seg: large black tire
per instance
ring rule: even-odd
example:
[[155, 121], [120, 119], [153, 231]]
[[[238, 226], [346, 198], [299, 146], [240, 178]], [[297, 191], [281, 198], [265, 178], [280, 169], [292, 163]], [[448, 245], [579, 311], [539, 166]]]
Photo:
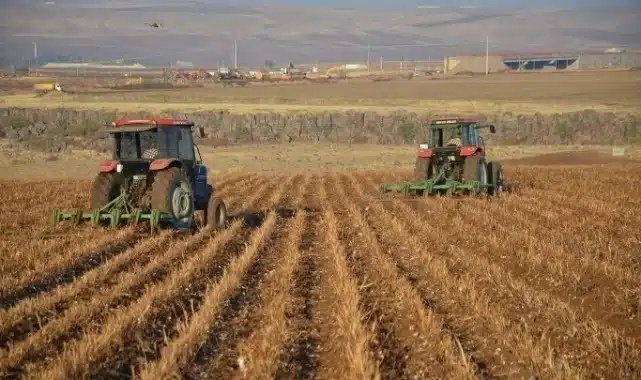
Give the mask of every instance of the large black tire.
[[170, 217], [169, 223], [173, 228], [184, 231], [190, 229], [194, 226], [194, 211], [195, 207], [193, 193], [191, 184], [181, 170], [175, 167], [171, 167], [156, 173], [152, 186], [151, 199], [152, 208], [168, 214]]
[[489, 180], [492, 187], [488, 191], [489, 195], [495, 196], [499, 196], [503, 193], [504, 187], [504, 175], [502, 166], [500, 162], [490, 162], [488, 165]]
[[427, 173], [429, 165], [430, 160], [427, 158], [416, 157], [416, 161], [414, 171], [414, 180], [417, 181], [421, 181], [427, 179]]
[[414, 173], [414, 181], [421, 181], [426, 180], [432, 178], [436, 174], [437, 168], [435, 162], [433, 158], [432, 159], [417, 157]]
[[486, 160], [484, 156], [479, 153], [478, 153], [466, 158], [464, 162], [463, 169], [463, 177], [465, 181], [478, 181], [482, 185], [477, 194], [482, 194], [486, 192], [487, 188], [482, 186], [490, 184], [489, 180], [488, 169], [488, 165]]
[[205, 211], [205, 224], [215, 229], [216, 230], [220, 230], [226, 228], [227, 218], [227, 210], [225, 205], [223, 201], [219, 198], [211, 196], [209, 200], [207, 208]]
[[92, 186], [90, 198], [90, 205], [91, 209], [101, 208], [117, 197], [121, 195], [121, 187], [125, 185], [124, 177], [121, 174], [112, 172], [108, 173], [99, 172], [95, 177]]

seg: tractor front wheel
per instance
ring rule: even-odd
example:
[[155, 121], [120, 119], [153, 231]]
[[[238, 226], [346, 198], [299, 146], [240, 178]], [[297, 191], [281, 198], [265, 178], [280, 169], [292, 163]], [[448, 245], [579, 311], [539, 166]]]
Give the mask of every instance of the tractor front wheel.
[[182, 231], [187, 230], [192, 228], [194, 224], [194, 198], [191, 184], [181, 170], [175, 167], [171, 167], [156, 173], [152, 187], [151, 201], [152, 207], [169, 216], [169, 224], [174, 228]]
[[227, 220], [227, 212], [226, 207], [224, 203], [221, 199], [212, 196], [209, 200], [207, 208], [205, 212], [205, 221], [206, 225], [211, 227], [216, 230], [220, 230], [225, 228]]

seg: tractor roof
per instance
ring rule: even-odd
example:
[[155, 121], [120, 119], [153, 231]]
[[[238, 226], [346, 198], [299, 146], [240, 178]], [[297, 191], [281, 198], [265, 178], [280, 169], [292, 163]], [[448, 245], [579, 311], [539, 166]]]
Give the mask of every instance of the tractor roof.
[[478, 119], [471, 117], [450, 117], [452, 118], [437, 119], [431, 120], [429, 124], [432, 125], [440, 125], [438, 126], [444, 125], [465, 124], [469, 124], [478, 123], [479, 121]]
[[139, 119], [130, 119], [122, 118], [111, 123], [114, 128], [107, 129], [107, 133], [130, 132], [139, 132], [156, 129], [160, 126], [164, 128], [171, 127], [192, 127], [195, 122], [185, 119], [161, 118]]
[[160, 118], [138, 119], [129, 119], [123, 118], [113, 122], [112, 125], [115, 127], [120, 127], [134, 125], [146, 124], [155, 126], [172, 127], [170, 126], [181, 127], [190, 127], [194, 125], [194, 122], [186, 119]]

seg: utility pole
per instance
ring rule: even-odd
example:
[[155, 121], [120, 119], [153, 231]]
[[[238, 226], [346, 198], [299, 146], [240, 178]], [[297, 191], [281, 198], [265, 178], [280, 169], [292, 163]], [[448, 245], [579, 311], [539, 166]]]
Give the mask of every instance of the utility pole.
[[486, 76], [489, 75], [489, 36], [486, 36], [486, 67], [485, 72], [486, 70]]
[[234, 68], [237, 69], [238, 67], [238, 49], [237, 40], [234, 40]]
[[37, 67], [38, 63], [38, 58], [37, 43], [35, 42], [33, 43], [34, 49], [34, 63]]
[[368, 43], [367, 58], [367, 66], [368, 72], [370, 72], [370, 68], [371, 62], [370, 57], [371, 52], [371, 48], [369, 44]]

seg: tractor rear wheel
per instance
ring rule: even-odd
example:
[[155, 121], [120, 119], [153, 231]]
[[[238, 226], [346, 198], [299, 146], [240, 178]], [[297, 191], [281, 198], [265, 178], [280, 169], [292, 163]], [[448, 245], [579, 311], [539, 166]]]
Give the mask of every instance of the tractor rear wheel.
[[223, 201], [219, 198], [211, 196], [209, 200], [207, 208], [205, 211], [205, 224], [215, 229], [216, 230], [220, 230], [225, 228], [227, 220], [227, 212], [226, 207]]
[[427, 180], [431, 178], [436, 174], [437, 170], [435, 163], [433, 159], [417, 157], [414, 173], [414, 181], [422, 181]]
[[156, 173], [152, 186], [151, 197], [151, 207], [169, 215], [169, 224], [174, 228], [180, 230], [187, 230], [192, 228], [194, 224], [194, 198], [191, 184], [181, 170], [175, 167], [171, 167]]
[[93, 181], [90, 198], [90, 203], [91, 209], [99, 209], [106, 205], [111, 201], [121, 195], [122, 188], [125, 186], [125, 179], [121, 174], [112, 172], [108, 173], [99, 172]]
[[489, 181], [492, 186], [488, 189], [488, 193], [493, 196], [499, 196], [503, 193], [504, 185], [504, 175], [502, 166], [500, 162], [490, 162], [488, 165]]
[[487, 187], [486, 187], [489, 183], [488, 169], [488, 165], [485, 157], [480, 154], [476, 154], [466, 158], [464, 162], [463, 173], [463, 177], [465, 181], [477, 181], [481, 186], [477, 193], [473, 195], [483, 194], [487, 191]]
[[414, 180], [417, 181], [422, 181], [428, 179], [427, 175], [428, 175], [427, 171], [429, 166], [429, 161], [431, 161], [427, 158], [417, 157], [416, 160], [414, 172]]

